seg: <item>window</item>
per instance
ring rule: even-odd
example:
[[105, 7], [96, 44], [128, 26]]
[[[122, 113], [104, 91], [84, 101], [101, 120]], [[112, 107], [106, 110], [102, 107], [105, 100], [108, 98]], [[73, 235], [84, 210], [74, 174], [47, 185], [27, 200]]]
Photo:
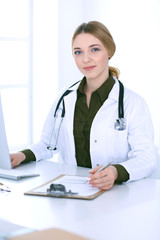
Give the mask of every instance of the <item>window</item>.
[[10, 151], [21, 150], [39, 139], [44, 121], [58, 90], [58, 46], [57, 48], [58, 39], [57, 0], [0, 0], [0, 85], [0, 90], [2, 101], [7, 137], [9, 147]]
[[1, 68], [0, 75], [0, 90], [3, 108], [8, 143], [11, 149], [13, 149], [21, 143], [22, 147], [28, 144], [32, 141], [32, 116], [31, 112], [32, 106], [32, 97], [31, 99], [32, 91], [32, 13], [33, 7], [32, 1], [28, 0], [0, 0], [0, 64]]

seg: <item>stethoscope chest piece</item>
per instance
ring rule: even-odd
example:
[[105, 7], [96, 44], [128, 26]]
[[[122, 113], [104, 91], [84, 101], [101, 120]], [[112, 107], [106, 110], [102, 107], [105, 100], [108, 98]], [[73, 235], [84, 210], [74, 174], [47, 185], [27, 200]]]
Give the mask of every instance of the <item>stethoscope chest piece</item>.
[[126, 129], [126, 123], [124, 119], [125, 118], [119, 118], [117, 119], [116, 120], [114, 126], [115, 130], [122, 131]]

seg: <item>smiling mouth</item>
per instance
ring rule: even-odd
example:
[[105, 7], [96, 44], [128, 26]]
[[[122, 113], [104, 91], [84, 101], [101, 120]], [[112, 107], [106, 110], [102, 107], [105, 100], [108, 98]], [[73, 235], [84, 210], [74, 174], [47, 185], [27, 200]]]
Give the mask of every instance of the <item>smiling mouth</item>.
[[88, 67], [84, 67], [85, 72], [86, 71], [90, 71], [96, 67], [94, 66], [86, 66]]

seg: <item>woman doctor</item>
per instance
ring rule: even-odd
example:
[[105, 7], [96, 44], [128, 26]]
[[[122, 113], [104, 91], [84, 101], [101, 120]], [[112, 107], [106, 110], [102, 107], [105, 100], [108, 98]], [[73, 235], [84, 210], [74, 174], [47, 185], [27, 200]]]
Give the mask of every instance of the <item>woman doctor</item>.
[[[139, 95], [124, 87], [124, 97], [122, 93], [124, 114], [121, 127], [116, 127], [115, 121], [119, 116], [118, 111], [120, 84], [118, 80], [119, 76], [119, 71], [115, 68], [109, 66], [109, 59], [114, 55], [116, 47], [113, 39], [107, 28], [99, 22], [95, 21], [81, 24], [76, 30], [73, 36], [72, 43], [73, 56], [78, 69], [83, 73], [84, 77], [82, 80], [72, 86], [66, 91], [62, 91], [53, 105], [45, 122], [40, 141], [29, 148], [20, 152], [11, 154], [12, 168], [23, 162], [34, 160], [38, 161], [43, 159], [47, 159], [52, 157], [55, 151], [59, 153], [63, 162], [84, 167], [93, 168], [90, 172], [90, 183], [94, 186], [104, 190], [110, 189], [115, 183], [119, 183], [141, 179], [150, 175], [155, 168], [156, 160], [153, 139], [153, 128], [148, 108], [144, 100]], [[111, 164], [100, 172], [95, 173], [101, 166], [107, 164]], [[118, 124], [120, 123], [121, 119], [119, 119]]]

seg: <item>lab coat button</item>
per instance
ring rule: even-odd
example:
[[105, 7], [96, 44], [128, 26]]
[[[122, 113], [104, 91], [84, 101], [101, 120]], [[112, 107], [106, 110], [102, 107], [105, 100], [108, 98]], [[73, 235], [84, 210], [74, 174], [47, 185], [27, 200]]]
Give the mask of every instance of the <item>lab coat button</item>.
[[97, 143], [97, 140], [94, 140], [95, 143]]

